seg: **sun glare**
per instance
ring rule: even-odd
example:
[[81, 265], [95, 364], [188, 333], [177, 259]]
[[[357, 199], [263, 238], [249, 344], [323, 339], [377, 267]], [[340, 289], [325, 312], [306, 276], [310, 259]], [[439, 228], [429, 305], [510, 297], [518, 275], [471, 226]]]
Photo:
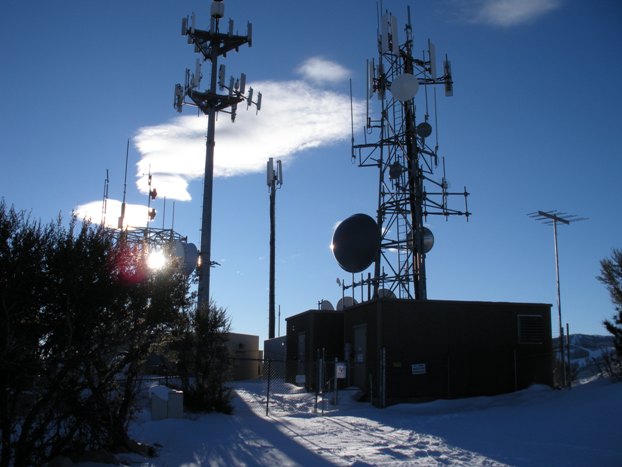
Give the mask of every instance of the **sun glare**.
[[158, 270], [164, 267], [166, 263], [166, 258], [162, 250], [155, 250], [150, 252], [147, 261], [148, 267], [153, 270]]

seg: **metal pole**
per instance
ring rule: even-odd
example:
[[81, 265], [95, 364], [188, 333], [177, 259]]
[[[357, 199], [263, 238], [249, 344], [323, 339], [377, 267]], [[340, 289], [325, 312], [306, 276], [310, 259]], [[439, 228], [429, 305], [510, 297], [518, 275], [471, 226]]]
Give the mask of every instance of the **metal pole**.
[[268, 363], [267, 367], [268, 373], [267, 387], [266, 398], [266, 416], [268, 416], [269, 412], [269, 406], [270, 392], [271, 372], [271, 359], [269, 359], [267, 363]]
[[[201, 238], [201, 249], [200, 253], [201, 267], [199, 268], [198, 303], [199, 309], [201, 305], [209, 306], [210, 296], [211, 243], [212, 213], [213, 179], [215, 136], [216, 109], [211, 105], [207, 113], [208, 119], [206, 146], [206, 153], [202, 215]], [[210, 93], [216, 94], [217, 78], [218, 69], [217, 65], [217, 61], [219, 53], [219, 45], [217, 41], [212, 41], [211, 46], [211, 66]], [[217, 32], [218, 20], [212, 19], [210, 28], [210, 32], [214, 34]]]
[[558, 248], [557, 235], [557, 219], [553, 219], [554, 235], [554, 249], [555, 253], [556, 275], [557, 297], [559, 327], [559, 340], [560, 356], [562, 375], [562, 386], [566, 387], [566, 370], [563, 338], [564, 334], [562, 322], [561, 307], [560, 279], [559, 270]]
[[569, 325], [570, 324], [566, 323], [566, 352], [567, 362], [566, 360], [568, 371], [567, 370], [568, 378], [568, 382], [567, 380], [568, 388], [572, 387], [571, 369], [570, 350], [570, 340]]
[[273, 177], [270, 187], [270, 255], [269, 278], [269, 338], [271, 339], [275, 337], [275, 216], [276, 182], [276, 177]]

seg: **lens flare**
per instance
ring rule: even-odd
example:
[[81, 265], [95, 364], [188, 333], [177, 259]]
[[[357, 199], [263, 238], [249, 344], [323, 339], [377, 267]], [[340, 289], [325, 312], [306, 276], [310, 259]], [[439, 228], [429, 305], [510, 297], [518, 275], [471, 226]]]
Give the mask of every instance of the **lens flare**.
[[152, 250], [149, 254], [147, 261], [148, 267], [153, 270], [157, 270], [161, 269], [165, 266], [166, 262], [166, 257], [162, 250]]

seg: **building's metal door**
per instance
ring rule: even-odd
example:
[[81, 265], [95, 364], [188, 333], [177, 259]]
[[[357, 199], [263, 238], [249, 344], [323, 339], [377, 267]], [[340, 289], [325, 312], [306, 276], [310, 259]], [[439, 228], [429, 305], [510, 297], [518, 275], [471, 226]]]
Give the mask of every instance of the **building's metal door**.
[[358, 387], [364, 390], [369, 390], [367, 378], [366, 359], [367, 340], [366, 337], [366, 324], [362, 324], [353, 327], [354, 335], [353, 351], [354, 355], [353, 368], [353, 384]]

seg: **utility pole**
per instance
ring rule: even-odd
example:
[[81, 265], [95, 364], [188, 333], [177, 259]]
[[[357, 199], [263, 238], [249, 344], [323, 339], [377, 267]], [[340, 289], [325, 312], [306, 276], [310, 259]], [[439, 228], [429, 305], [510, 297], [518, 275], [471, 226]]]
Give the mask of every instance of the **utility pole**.
[[[238, 79], [231, 77], [228, 85], [225, 84], [225, 65], [218, 66], [218, 57], [233, 50], [238, 51], [239, 47], [245, 44], [252, 46], [252, 23], [247, 23], [247, 36], [233, 35], [233, 20], [229, 20], [227, 32], [220, 32], [220, 20], [224, 15], [224, 1], [214, 0], [211, 5], [211, 18], [209, 31], [197, 29], [195, 14], [182, 19], [182, 35], [188, 36], [188, 43], [194, 45], [195, 52], [200, 53], [204, 61], [209, 60], [211, 65], [210, 85], [208, 91], [199, 91], [201, 76], [201, 61], [197, 58], [194, 73], [186, 68], [185, 85], [177, 84], [175, 88], [174, 107], [180, 113], [184, 104], [198, 107], [208, 118], [201, 231], [201, 243], [199, 257], [199, 264], [198, 306], [209, 306], [210, 294], [210, 269], [214, 263], [211, 259], [212, 204], [215, 134], [215, 125], [217, 112], [222, 111], [230, 114], [233, 122], [235, 120], [237, 105], [243, 101], [247, 101], [247, 108], [254, 104], [259, 112], [261, 105], [261, 93], [257, 93], [257, 99], [253, 102], [253, 88], [249, 89], [248, 96], [245, 92], [246, 76], [242, 73]], [[222, 90], [227, 90], [228, 94], [217, 94], [217, 86]]]
[[548, 225], [553, 225], [556, 278], [557, 303], [558, 313], [559, 335], [559, 349], [560, 355], [562, 384], [564, 387], [568, 385], [565, 359], [564, 344], [564, 332], [562, 320], [559, 265], [557, 231], [557, 223], [568, 225], [572, 222], [586, 220], [586, 218], [580, 218], [576, 215], [570, 215], [555, 211], [536, 211], [527, 215]]
[[276, 168], [275, 170], [273, 158], [269, 158], [267, 165], [267, 181], [270, 191], [270, 255], [269, 300], [269, 339], [275, 338], [275, 212], [276, 190], [281, 187], [283, 182], [282, 167], [280, 160], [276, 161]]

